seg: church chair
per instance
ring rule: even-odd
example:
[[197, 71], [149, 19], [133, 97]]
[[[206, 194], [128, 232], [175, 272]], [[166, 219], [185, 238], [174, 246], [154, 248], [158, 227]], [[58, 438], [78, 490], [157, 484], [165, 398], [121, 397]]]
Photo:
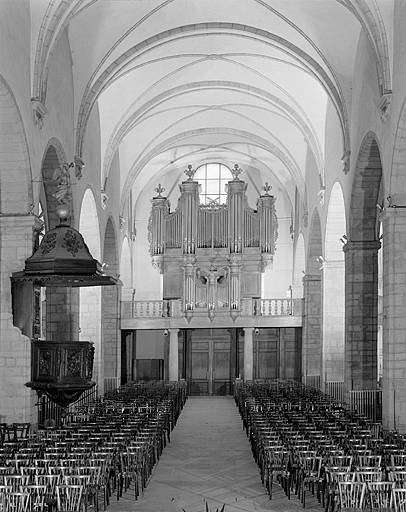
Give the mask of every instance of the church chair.
[[316, 487], [317, 498], [319, 503], [321, 502], [322, 474], [322, 462], [323, 460], [321, 456], [312, 456], [310, 457], [301, 457], [299, 461], [299, 473], [298, 478], [299, 482], [298, 487], [298, 496], [302, 503], [303, 508], [305, 508], [306, 492], [307, 488], [311, 489], [313, 495]]
[[290, 475], [289, 470], [290, 456], [290, 452], [286, 450], [277, 451], [269, 450], [268, 452], [268, 464], [267, 462], [268, 471], [267, 472], [268, 476], [265, 482], [270, 499], [272, 499], [273, 492], [273, 483], [275, 479], [279, 481], [286, 495], [290, 500]]
[[21, 486], [28, 485], [31, 478], [27, 475], [11, 474], [13, 475], [4, 475], [4, 485], [13, 487], [12, 488], [13, 492], [19, 492]]
[[87, 512], [89, 505], [95, 502], [95, 499], [92, 486], [91, 485], [91, 476], [87, 474], [86, 475], [78, 474], [70, 474], [64, 476], [63, 481], [66, 486], [81, 486], [83, 489], [82, 499], [83, 505], [85, 512]]
[[338, 482], [339, 498], [340, 508], [340, 512], [357, 512], [363, 509], [365, 505], [366, 493], [366, 482]]
[[392, 482], [396, 488], [406, 488], [406, 470], [389, 470], [387, 474], [388, 481]]
[[339, 488], [338, 486], [339, 482], [349, 482], [353, 481], [354, 477], [354, 473], [342, 468], [326, 468], [324, 477], [325, 479], [325, 493], [324, 506], [325, 512], [334, 512], [339, 504]]
[[57, 485], [55, 491], [56, 489], [56, 498], [57, 512], [83, 512], [84, 506], [83, 499], [84, 489], [82, 485]]
[[367, 498], [370, 509], [371, 507], [371, 512], [388, 512], [393, 509], [391, 508], [392, 496], [392, 491], [393, 483], [385, 481], [379, 482], [367, 482]]
[[29, 494], [30, 498], [30, 509], [29, 507], [30, 512], [45, 512], [48, 508], [45, 502], [46, 492], [47, 489], [45, 485], [41, 485], [29, 484], [31, 485], [21, 486], [21, 492]]
[[0, 510], [3, 512], [30, 512], [30, 496], [28, 493], [18, 492], [6, 492], [0, 494]]
[[391, 502], [392, 508], [397, 512], [406, 512], [406, 488], [392, 488], [392, 504]]
[[73, 470], [76, 475], [83, 476], [87, 476], [90, 478], [87, 489], [87, 496], [89, 503], [93, 503], [95, 512], [99, 512], [99, 490], [101, 487], [101, 467], [97, 465], [86, 465], [84, 466], [78, 466]]
[[46, 486], [45, 497], [45, 503], [49, 510], [53, 510], [56, 506], [56, 487], [59, 483], [60, 485], [61, 477], [59, 474], [40, 474], [35, 476], [35, 485], [40, 486]]
[[357, 469], [354, 473], [354, 481], [357, 482], [379, 482], [383, 481], [384, 477], [383, 471], [379, 470], [364, 470], [360, 469], [360, 470]]
[[391, 461], [391, 466], [405, 466], [406, 468], [406, 454], [404, 453], [393, 453], [390, 455]]
[[29, 432], [31, 427], [31, 423], [24, 422], [26, 423], [13, 423], [12, 425], [13, 437], [13, 441], [23, 441], [27, 440]]

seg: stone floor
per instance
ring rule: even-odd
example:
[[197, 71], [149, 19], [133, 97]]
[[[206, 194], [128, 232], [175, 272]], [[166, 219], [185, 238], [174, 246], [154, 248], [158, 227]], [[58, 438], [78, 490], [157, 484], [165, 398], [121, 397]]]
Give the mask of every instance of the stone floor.
[[[136, 501], [131, 487], [118, 502], [114, 495], [106, 512], [206, 512], [206, 502], [210, 512], [214, 512], [225, 504], [225, 512], [240, 512], [263, 511], [286, 512], [303, 510], [301, 503], [294, 494], [289, 501], [278, 485], [274, 486], [273, 500], [269, 500], [262, 485], [258, 468], [252, 456], [248, 439], [243, 429], [239, 414], [232, 397], [189, 397], [175, 428], [172, 433], [171, 439], [154, 470], [147, 487], [142, 496]], [[306, 505], [306, 512], [324, 512], [314, 497], [310, 495]]]

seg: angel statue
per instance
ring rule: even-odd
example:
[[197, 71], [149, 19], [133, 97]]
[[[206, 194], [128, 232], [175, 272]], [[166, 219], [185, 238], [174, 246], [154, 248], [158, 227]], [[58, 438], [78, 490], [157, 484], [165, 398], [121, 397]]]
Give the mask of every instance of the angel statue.
[[72, 200], [71, 186], [69, 169], [74, 166], [72, 164], [64, 163], [57, 167], [56, 166], [52, 179], [58, 182], [57, 190], [53, 195], [57, 201], [61, 204], [66, 204], [70, 205]]

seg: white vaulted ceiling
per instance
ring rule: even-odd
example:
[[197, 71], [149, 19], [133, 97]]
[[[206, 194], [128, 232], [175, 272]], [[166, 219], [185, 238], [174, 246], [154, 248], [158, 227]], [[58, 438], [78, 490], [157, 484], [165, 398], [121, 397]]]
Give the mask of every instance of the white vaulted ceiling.
[[325, 183], [325, 141], [327, 128], [340, 135], [336, 150], [339, 158], [349, 149], [349, 122], [355, 56], [361, 31], [365, 31], [375, 56], [377, 74], [382, 94], [390, 88], [388, 46], [381, 22], [386, 10], [376, 8], [376, 0], [74, 0], [44, 4], [44, 17], [38, 16], [40, 1], [33, 0], [37, 10], [39, 39], [34, 74], [34, 97], [40, 97], [46, 87], [46, 70], [61, 32], [67, 27], [72, 51], [75, 96], [76, 154], [81, 155], [85, 147], [89, 120], [97, 105], [100, 117], [102, 149], [102, 185], [108, 178], [113, 159], [118, 153], [120, 162], [121, 209], [131, 189], [136, 200], [144, 186], [154, 186], [169, 172], [211, 161], [236, 164], [262, 182], [269, 181], [286, 195], [287, 201], [293, 205], [296, 189], [306, 210], [306, 170], [310, 156], [321, 189]]

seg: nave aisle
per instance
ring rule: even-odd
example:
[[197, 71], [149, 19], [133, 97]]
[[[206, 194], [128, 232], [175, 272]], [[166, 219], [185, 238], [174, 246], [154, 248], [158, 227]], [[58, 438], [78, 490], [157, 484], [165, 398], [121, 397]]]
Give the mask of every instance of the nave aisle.
[[[107, 512], [183, 512], [205, 512], [207, 503], [211, 512], [226, 505], [225, 512], [261, 512], [265, 511], [286, 512], [303, 510], [300, 500], [293, 494], [290, 502], [280, 487], [275, 484], [272, 502], [270, 501], [261, 482], [259, 470], [253, 458], [250, 447], [238, 410], [232, 397], [189, 397], [171, 435], [171, 441], [166, 447], [158, 463], [154, 469], [149, 483], [143, 495], [136, 502], [131, 487], [118, 502], [113, 495]], [[310, 512], [321, 512], [322, 508], [314, 497], [309, 497], [305, 511]]]

